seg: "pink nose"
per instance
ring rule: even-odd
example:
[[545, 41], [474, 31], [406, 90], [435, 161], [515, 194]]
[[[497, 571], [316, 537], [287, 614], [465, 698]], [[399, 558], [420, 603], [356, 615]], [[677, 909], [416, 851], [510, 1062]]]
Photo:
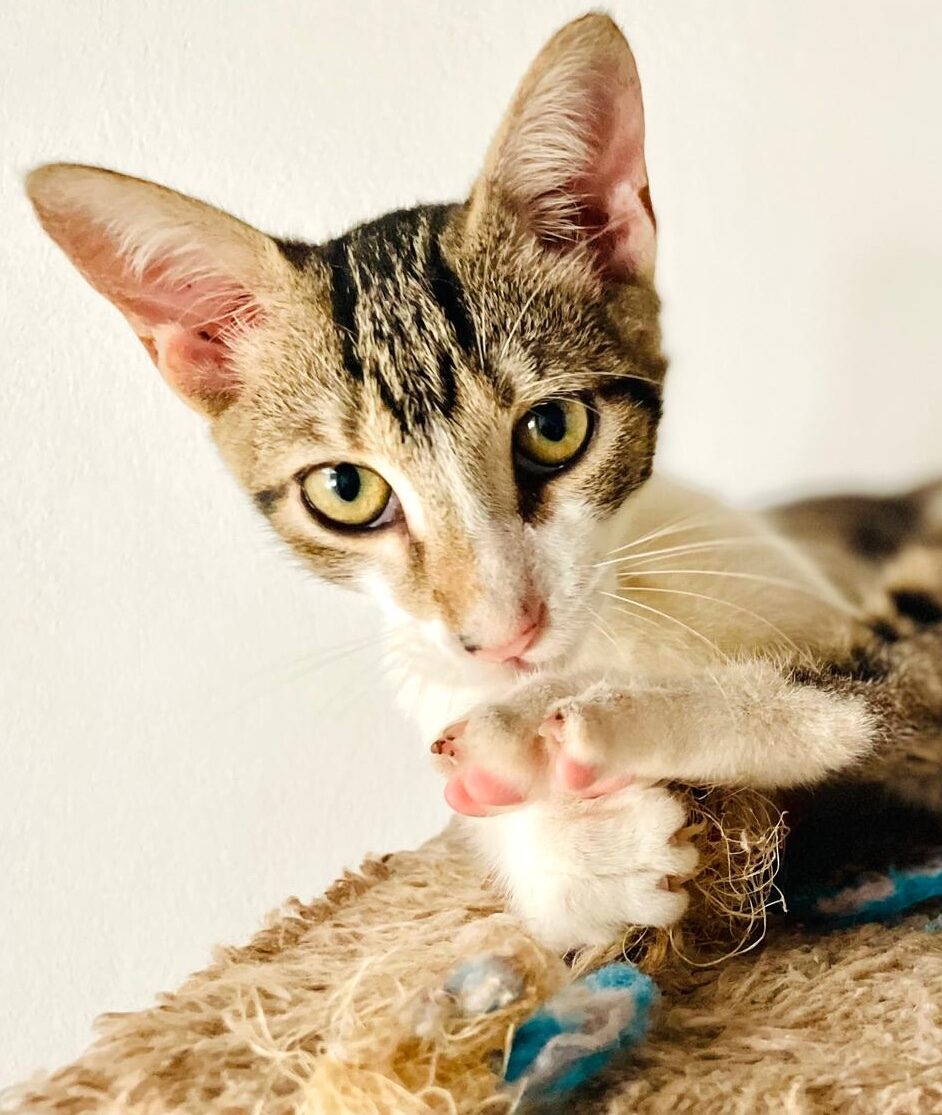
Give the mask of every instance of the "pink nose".
[[541, 600], [526, 603], [521, 614], [518, 632], [510, 640], [498, 645], [476, 647], [471, 653], [483, 660], [501, 663], [520, 657], [536, 643], [542, 633], [545, 623], [545, 606]]

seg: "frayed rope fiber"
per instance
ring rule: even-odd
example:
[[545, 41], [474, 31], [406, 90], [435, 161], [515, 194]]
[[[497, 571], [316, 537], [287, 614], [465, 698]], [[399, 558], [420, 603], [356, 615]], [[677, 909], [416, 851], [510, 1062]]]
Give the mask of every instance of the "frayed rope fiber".
[[[657, 1115], [685, 1108], [706, 1115], [762, 1111], [907, 1113], [942, 1109], [942, 934], [925, 932], [926, 916], [895, 929], [871, 924], [818, 938], [775, 926], [762, 949], [741, 955], [761, 938], [768, 908], [775, 904], [774, 871], [784, 831], [781, 817], [759, 794], [689, 793], [691, 832], [703, 856], [687, 920], [674, 934], [629, 929], [610, 949], [586, 951], [565, 961], [539, 946], [505, 910], [456, 831], [450, 830], [418, 850], [370, 861], [309, 905], [292, 899], [246, 947], [219, 949], [211, 965], [145, 1011], [101, 1017], [98, 1039], [77, 1062], [9, 1091], [0, 1110], [27, 1115], [242, 1115], [482, 1115], [520, 1110], [521, 1095], [507, 1075], [516, 1040], [550, 1000], [605, 963], [631, 961], [658, 980], [663, 998], [656, 1028], [628, 1057], [616, 1056], [601, 1077], [565, 1100], [569, 1115]], [[490, 966], [469, 979], [462, 967], [484, 956]]]

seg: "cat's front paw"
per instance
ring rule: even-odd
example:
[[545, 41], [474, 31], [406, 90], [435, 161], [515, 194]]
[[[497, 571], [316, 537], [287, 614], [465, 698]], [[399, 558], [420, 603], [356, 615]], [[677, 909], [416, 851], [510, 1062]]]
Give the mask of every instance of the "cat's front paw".
[[689, 900], [683, 885], [697, 870], [698, 856], [684, 803], [664, 788], [638, 784], [625, 788], [620, 794], [587, 802], [571, 795], [557, 797], [542, 804], [540, 808], [497, 816], [475, 824], [472, 829], [506, 889], [510, 906], [542, 943], [562, 953], [579, 946], [611, 944], [629, 926], [670, 927], [683, 916]]
[[552, 704], [538, 730], [553, 750], [556, 782], [565, 788], [579, 792], [584, 797], [601, 797], [624, 787], [638, 777], [653, 781], [649, 759], [655, 742], [644, 730], [644, 697], [598, 682], [575, 696], [563, 697]]
[[603, 685], [592, 685], [581, 696], [560, 698], [560, 688], [548, 682], [525, 688], [504, 704], [483, 705], [447, 728], [431, 747], [447, 773], [446, 800], [458, 812], [475, 817], [556, 794], [569, 794], [584, 798], [599, 798], [628, 786], [634, 779], [635, 771], [624, 765], [626, 733], [630, 730], [630, 709], [623, 695]]
[[465, 718], [447, 727], [432, 745], [432, 751], [440, 760], [440, 765], [448, 779], [445, 790], [446, 801], [455, 811], [470, 816], [484, 816], [497, 809], [515, 806], [547, 793], [550, 785], [546, 741], [537, 733], [541, 718], [531, 707], [520, 707], [520, 703], [482, 706], [474, 710]]

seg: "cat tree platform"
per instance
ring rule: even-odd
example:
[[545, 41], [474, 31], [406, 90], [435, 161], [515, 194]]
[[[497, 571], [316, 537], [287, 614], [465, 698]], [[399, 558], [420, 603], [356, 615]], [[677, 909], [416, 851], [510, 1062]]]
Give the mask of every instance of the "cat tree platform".
[[[416, 850], [369, 860], [308, 905], [292, 898], [245, 947], [219, 948], [211, 964], [147, 1010], [101, 1017], [96, 1042], [74, 1064], [20, 1087], [1, 1104], [3, 1111], [51, 1115], [243, 1115], [439, 1115], [478, 1112], [492, 1115], [521, 1109], [518, 1096], [501, 1081], [512, 1030], [571, 975], [568, 967], [539, 947], [503, 910], [452, 830]], [[922, 913], [890, 927], [876, 924], [821, 934], [772, 926], [761, 947], [716, 966], [690, 972], [674, 987], [667, 981], [651, 1036], [566, 1104], [570, 1114], [639, 1115], [685, 1111], [705, 1115], [853, 1112], [908, 1115], [942, 1111], [942, 935]], [[457, 965], [482, 952], [507, 958], [523, 978], [517, 1000], [481, 1015], [461, 1015], [442, 988]]]

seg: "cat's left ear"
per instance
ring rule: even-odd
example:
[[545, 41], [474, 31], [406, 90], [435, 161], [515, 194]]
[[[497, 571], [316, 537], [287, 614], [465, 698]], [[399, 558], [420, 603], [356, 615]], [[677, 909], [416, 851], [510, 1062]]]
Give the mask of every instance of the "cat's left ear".
[[586, 253], [592, 264], [607, 277], [653, 276], [656, 244], [655, 224], [644, 154], [644, 114], [639, 76], [631, 50], [616, 24], [607, 16], [595, 12], [565, 26], [547, 43], [525, 76], [490, 148], [483, 173], [471, 197], [471, 219], [480, 218], [491, 205], [509, 205], [521, 216], [534, 235], [548, 247]]
[[238, 395], [242, 386], [238, 356], [240, 342], [263, 322], [268, 308], [282, 299], [290, 282], [288, 266], [272, 238], [210, 205], [161, 186], [96, 167], [54, 163], [31, 172], [26, 188], [42, 225], [91, 284], [121, 310], [166, 380], [191, 406], [210, 416], [219, 415]]

